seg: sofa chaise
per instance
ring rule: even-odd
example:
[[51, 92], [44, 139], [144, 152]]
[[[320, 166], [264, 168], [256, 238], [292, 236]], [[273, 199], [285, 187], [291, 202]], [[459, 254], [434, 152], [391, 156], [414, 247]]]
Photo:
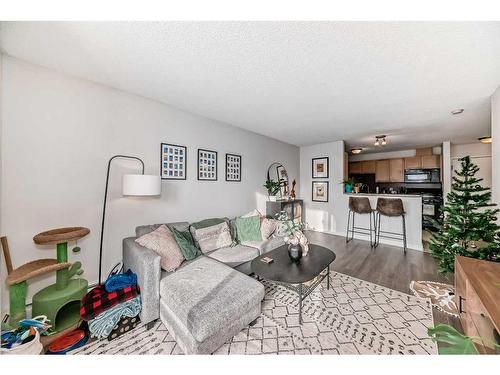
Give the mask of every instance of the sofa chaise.
[[[139, 285], [141, 289], [142, 309], [140, 316], [142, 323], [151, 326], [160, 318], [185, 354], [208, 354], [213, 352], [257, 318], [261, 312], [261, 302], [264, 297], [264, 288], [262, 284], [248, 276], [251, 272], [250, 263], [257, 256], [284, 244], [283, 239], [276, 236], [261, 242], [238, 244], [234, 246], [221, 248], [202, 255], [191, 261], [186, 261], [175, 272], [167, 272], [161, 269], [159, 256], [155, 252], [136, 243], [135, 239], [156, 229], [163, 224], [157, 224], [136, 227], [136, 236], [123, 239], [123, 261], [125, 269], [130, 269], [137, 274]], [[165, 224], [181, 231], [189, 230], [189, 223], [184, 222]]]

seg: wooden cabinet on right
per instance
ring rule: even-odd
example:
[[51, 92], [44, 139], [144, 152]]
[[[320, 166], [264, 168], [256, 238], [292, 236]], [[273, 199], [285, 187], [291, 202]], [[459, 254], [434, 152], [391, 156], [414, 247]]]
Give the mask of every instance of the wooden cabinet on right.
[[422, 168], [440, 168], [441, 160], [440, 155], [425, 155], [427, 156], [422, 156]]
[[459, 311], [460, 319], [465, 335], [470, 336], [482, 337], [484, 339], [483, 344], [475, 344], [478, 351], [483, 354], [500, 354], [500, 349], [495, 349], [491, 343], [494, 342], [500, 345], [500, 304], [497, 302], [500, 301], [500, 263], [457, 256], [455, 259], [455, 287], [456, 303]]
[[405, 170], [412, 169], [418, 169], [422, 168], [422, 157], [420, 156], [417, 156], [413, 157], [408, 157], [404, 159], [404, 161], [405, 167], [404, 165]]

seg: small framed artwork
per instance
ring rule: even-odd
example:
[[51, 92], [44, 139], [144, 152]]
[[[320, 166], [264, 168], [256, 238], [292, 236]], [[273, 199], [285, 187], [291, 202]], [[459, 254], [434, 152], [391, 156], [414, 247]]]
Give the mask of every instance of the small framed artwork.
[[173, 180], [186, 180], [187, 151], [187, 147], [178, 145], [165, 143], [161, 143], [161, 151], [160, 170], [160, 174], [162, 179]]
[[217, 152], [209, 150], [202, 149], [198, 149], [198, 180], [207, 181], [217, 181]]
[[313, 181], [312, 184], [312, 201], [319, 202], [328, 202], [329, 185], [328, 181]]
[[229, 182], [241, 182], [241, 163], [242, 159], [241, 155], [230, 154], [226, 154], [226, 171], [225, 169], [226, 175], [225, 180]]
[[329, 176], [329, 158], [327, 157], [322, 157], [318, 158], [313, 158], [312, 161], [312, 178], [328, 178]]

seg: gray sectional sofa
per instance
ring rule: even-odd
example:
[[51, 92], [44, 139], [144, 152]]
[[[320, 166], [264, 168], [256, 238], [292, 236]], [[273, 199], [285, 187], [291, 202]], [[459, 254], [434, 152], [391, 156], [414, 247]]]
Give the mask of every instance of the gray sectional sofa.
[[[183, 351], [187, 354], [208, 354], [213, 352], [259, 316], [261, 311], [261, 302], [264, 296], [264, 289], [262, 284], [247, 275], [251, 274], [250, 263], [254, 258], [284, 244], [282, 237], [274, 237], [262, 242], [238, 244], [232, 247], [221, 248], [200, 256], [191, 261], [186, 261], [174, 272], [164, 272], [160, 266], [160, 257], [154, 252], [136, 243], [135, 239], [158, 228], [161, 224], [136, 227], [136, 236], [123, 239], [123, 261], [125, 269], [130, 269], [137, 274], [139, 285], [141, 289], [142, 309], [140, 317], [143, 324], [150, 324], [160, 317]], [[190, 227], [188, 222], [166, 223], [182, 232]]]

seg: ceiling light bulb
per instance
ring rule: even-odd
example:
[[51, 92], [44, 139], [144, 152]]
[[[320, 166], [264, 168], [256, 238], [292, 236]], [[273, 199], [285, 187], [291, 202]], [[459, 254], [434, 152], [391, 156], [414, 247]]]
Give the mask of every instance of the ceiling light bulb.
[[358, 154], [362, 152], [362, 148], [353, 148], [352, 150], [351, 148], [351, 153], [354, 154]]
[[375, 146], [379, 146], [379, 140], [377, 139], [374, 144]]
[[387, 143], [385, 138], [384, 137], [381, 143], [382, 146], [385, 146]]
[[487, 144], [491, 144], [492, 142], [492, 137], [490, 136], [484, 136], [486, 137], [481, 137], [477, 139], [482, 143]]

